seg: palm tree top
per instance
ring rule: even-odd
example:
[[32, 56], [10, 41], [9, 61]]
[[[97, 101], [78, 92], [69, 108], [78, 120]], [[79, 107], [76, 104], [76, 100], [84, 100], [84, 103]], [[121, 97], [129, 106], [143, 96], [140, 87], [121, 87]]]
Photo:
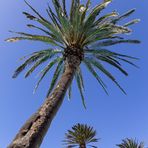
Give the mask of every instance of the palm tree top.
[[[26, 25], [30, 28], [35, 29], [42, 31], [43, 35], [39, 35], [26, 33], [22, 32], [13, 32], [19, 35], [15, 37], [9, 38], [5, 41], [11, 42], [15, 42], [21, 40], [41, 41], [48, 44], [49, 48], [38, 51], [24, 57], [25, 61], [22, 65], [17, 68], [12, 78], [16, 78], [27, 66], [32, 66], [25, 75], [26, 78], [31, 75], [38, 66], [48, 61], [47, 65], [40, 73], [40, 77], [38, 82], [35, 88], [35, 92], [38, 87], [40, 83], [47, 74], [50, 69], [54, 66], [56, 66], [51, 83], [51, 84], [47, 93], [47, 97], [51, 93], [60, 75], [64, 72], [65, 66], [67, 63], [72, 66], [79, 65], [75, 74], [75, 76], [78, 86], [84, 107], [85, 107], [84, 94], [83, 96], [84, 86], [83, 77], [80, 65], [80, 63], [84, 63], [88, 70], [96, 79], [106, 93], [108, 94], [106, 86], [99, 74], [98, 76], [97, 70], [101, 71], [104, 74], [120, 88], [122, 92], [126, 94], [124, 90], [118, 83], [115, 78], [105, 67], [102, 63], [106, 63], [112, 66], [117, 69], [126, 76], [129, 74], [121, 67], [121, 62], [124, 62], [134, 66], [137, 66], [130, 60], [135, 60], [136, 58], [108, 50], [107, 47], [117, 44], [124, 43], [141, 43], [138, 40], [126, 39], [121, 35], [128, 35], [133, 31], [128, 27], [140, 21], [139, 19], [135, 19], [123, 25], [119, 25], [118, 23], [135, 12], [135, 9], [130, 10], [122, 15], [120, 15], [115, 11], [101, 16], [101, 11], [105, 9], [112, 0], [105, 0], [101, 3], [97, 5], [93, 8], [91, 8], [91, 1], [87, 0], [86, 4], [81, 4], [79, 0], [71, 0], [71, 4], [70, 13], [67, 12], [65, 0], [59, 1], [61, 0], [52, 0], [53, 5], [55, 10], [51, 9], [50, 4], [46, 10], [49, 17], [48, 19], [45, 18], [38, 12], [27, 2], [25, 2], [31, 9], [35, 15], [31, 14], [27, 12], [22, 12], [27, 18], [40, 24], [39, 26], [34, 25], [30, 24]], [[68, 92], [69, 98], [71, 95], [71, 87], [70, 85]]]
[[144, 143], [142, 142], [139, 143], [136, 139], [131, 139], [127, 138], [123, 140], [122, 139], [122, 143], [118, 145], [116, 145], [120, 148], [144, 148]]
[[79, 124], [74, 125], [71, 130], [68, 130], [68, 131], [65, 135], [64, 145], [65, 145], [69, 148], [75, 147], [85, 144], [83, 145], [87, 145], [91, 147], [97, 148], [97, 147], [93, 145], [88, 145], [92, 143], [98, 142], [99, 139], [96, 138], [96, 131], [92, 128], [94, 127], [89, 126], [86, 124], [81, 124], [77, 123]]

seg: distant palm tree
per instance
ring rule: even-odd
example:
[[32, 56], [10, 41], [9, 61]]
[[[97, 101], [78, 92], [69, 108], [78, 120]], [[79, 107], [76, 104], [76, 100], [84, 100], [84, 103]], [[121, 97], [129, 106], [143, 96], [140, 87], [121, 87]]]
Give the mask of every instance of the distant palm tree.
[[87, 145], [94, 148], [98, 148], [97, 147], [93, 145], [88, 145], [92, 143], [98, 142], [98, 139], [96, 137], [96, 131], [92, 128], [94, 127], [89, 126], [86, 124], [81, 124], [77, 123], [79, 124], [74, 125], [71, 130], [67, 130], [69, 131], [65, 134], [65, 140], [63, 141], [65, 145], [69, 148], [78, 147], [79, 145], [79, 148], [86, 148]]
[[136, 139], [127, 139], [129, 138], [122, 140], [122, 143], [118, 145], [116, 145], [120, 148], [144, 148], [144, 143], [142, 142], [139, 143]]
[[[46, 19], [40, 14], [31, 6], [26, 2], [27, 5], [32, 9], [36, 16], [23, 11], [27, 18], [38, 23], [44, 28], [30, 24], [27, 25], [28, 27], [40, 30], [45, 34], [39, 35], [20, 32], [14, 32], [20, 36], [10, 38], [5, 41], [11, 42], [15, 42], [21, 40], [41, 41], [50, 45], [48, 49], [44, 49], [33, 53], [25, 58], [28, 58], [20, 67], [19, 66], [12, 77], [15, 78], [28, 66], [32, 66], [25, 75], [26, 78], [31, 75], [34, 70], [40, 65], [48, 61], [50, 61], [45, 68], [41, 71], [40, 76], [41, 76], [35, 88], [36, 91], [42, 79], [46, 76], [48, 71], [56, 64], [55, 70], [51, 84], [47, 94], [47, 98], [45, 102], [40, 108], [24, 125], [20, 130], [13, 141], [10, 145], [9, 148], [19, 147], [38, 148], [40, 145], [47, 131], [50, 124], [57, 112], [63, 101], [65, 94], [68, 88], [68, 95], [71, 96], [71, 87], [72, 81], [75, 77], [76, 79], [84, 107], [86, 107], [85, 104], [83, 93], [84, 88], [83, 77], [80, 66], [83, 62], [88, 69], [96, 79], [105, 91], [107, 94], [106, 86], [98, 74], [96, 70], [100, 71], [104, 74], [110, 79], [125, 93], [125, 92], [117, 82], [115, 78], [102, 64], [104, 62], [116, 68], [120, 71], [127, 76], [128, 74], [121, 66], [120, 61], [125, 62], [134, 66], [135, 66], [130, 60], [135, 58], [108, 50], [107, 51], [106, 47], [117, 44], [122, 43], [140, 43], [136, 40], [125, 39], [119, 35], [124, 34], [128, 34], [132, 31], [127, 27], [138, 22], [140, 20], [134, 20], [127, 23], [123, 25], [118, 25], [118, 22], [132, 14], [135, 10], [131, 10], [124, 14], [120, 16], [117, 12], [114, 11], [101, 17], [97, 17], [100, 13], [112, 0], [105, 0], [100, 4], [96, 5], [94, 8], [90, 9], [90, 0], [87, 0], [86, 5], [80, 3], [80, 0], [71, 0], [71, 5], [70, 14], [67, 13], [65, 0], [62, 0], [62, 5], [59, 0], [52, 0], [55, 10], [54, 12], [48, 4], [47, 12], [49, 16], [49, 19]], [[59, 76], [60, 80], [58, 82]]]

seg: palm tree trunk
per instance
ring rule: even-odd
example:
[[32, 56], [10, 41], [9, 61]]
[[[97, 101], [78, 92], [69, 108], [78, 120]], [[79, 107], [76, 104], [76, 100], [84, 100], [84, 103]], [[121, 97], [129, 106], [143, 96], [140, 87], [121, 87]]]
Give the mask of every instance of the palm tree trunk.
[[80, 148], [86, 148], [86, 144], [82, 144], [81, 143]]
[[30, 119], [26, 122], [10, 145], [9, 144], [8, 148], [39, 148], [46, 133], [51, 123], [51, 122], [56, 114], [64, 99], [64, 97], [68, 87], [72, 80], [75, 72], [76, 70], [76, 66], [72, 66], [67, 64], [67, 66], [65, 66], [65, 71], [61, 77], [56, 87], [50, 96], [46, 99], [44, 103], [35, 114], [32, 115]]

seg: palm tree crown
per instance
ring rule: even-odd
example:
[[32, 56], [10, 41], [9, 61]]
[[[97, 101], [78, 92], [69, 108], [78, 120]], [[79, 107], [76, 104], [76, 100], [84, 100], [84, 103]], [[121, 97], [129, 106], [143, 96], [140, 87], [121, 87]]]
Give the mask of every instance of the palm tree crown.
[[68, 148], [71, 148], [79, 146], [80, 148], [84, 146], [84, 148], [87, 146], [85, 145], [87, 145], [91, 147], [97, 148], [96, 146], [90, 145], [89, 145], [88, 144], [96, 142], [98, 142], [98, 139], [96, 137], [96, 131], [92, 128], [94, 127], [89, 126], [85, 124], [86, 125], [82, 124], [75, 124], [77, 125], [73, 126], [71, 130], [67, 130], [69, 131], [65, 134], [65, 140], [63, 141], [65, 145], [67, 145]]
[[[121, 62], [125, 62], [134, 66], [137, 66], [130, 61], [137, 58], [117, 53], [106, 49], [106, 47], [122, 43], [139, 43], [139, 41], [137, 40], [126, 39], [120, 35], [124, 34], [128, 34], [132, 32], [128, 27], [140, 21], [137, 19], [133, 20], [127, 23], [122, 25], [118, 25], [118, 22], [131, 15], [136, 9], [133, 9], [121, 15], [114, 11], [103, 16], [98, 17], [103, 9], [105, 9], [112, 0], [105, 0], [100, 4], [96, 5], [94, 8], [90, 8], [91, 0], [87, 0], [86, 4], [81, 4], [79, 0], [71, 0], [71, 7], [69, 14], [66, 9], [66, 4], [65, 0], [60, 1], [58, 0], [52, 0], [55, 10], [54, 12], [48, 4], [47, 12], [50, 19], [46, 19], [33, 8], [30, 4], [26, 3], [32, 10], [35, 14], [35, 15], [25, 12], [22, 13], [29, 19], [38, 23], [44, 27], [37, 26], [30, 24], [26, 25], [30, 28], [38, 29], [44, 33], [44, 35], [39, 35], [20, 32], [14, 32], [20, 36], [10, 38], [5, 41], [11, 42], [15, 42], [21, 40], [25, 40], [40, 41], [46, 43], [50, 45], [48, 49], [41, 50], [33, 53], [28, 57], [22, 65], [17, 68], [13, 76], [15, 78], [28, 66], [32, 65], [25, 75], [27, 77], [40, 65], [47, 61], [50, 61], [45, 68], [41, 72], [40, 78], [35, 88], [35, 92], [38, 87], [40, 83], [47, 73], [54, 65], [56, 66], [51, 83], [50, 87], [48, 91], [47, 96], [51, 93], [60, 75], [64, 72], [65, 66], [67, 63], [73, 66], [78, 65], [76, 70], [75, 76], [78, 86], [84, 107], [85, 104], [83, 92], [84, 88], [83, 77], [80, 65], [80, 63], [84, 63], [84, 64], [96, 79], [107, 94], [106, 85], [98, 74], [96, 70], [99, 70], [103, 73], [110, 79], [125, 93], [125, 92], [118, 83], [115, 78], [102, 64], [103, 62], [107, 63], [116, 68], [126, 76], [129, 74], [121, 67]], [[71, 86], [69, 86], [68, 95], [71, 96]]]
[[136, 139], [131, 139], [127, 138], [127, 139], [122, 140], [122, 143], [118, 145], [116, 145], [120, 148], [144, 148], [144, 143], [142, 142], [139, 143]]

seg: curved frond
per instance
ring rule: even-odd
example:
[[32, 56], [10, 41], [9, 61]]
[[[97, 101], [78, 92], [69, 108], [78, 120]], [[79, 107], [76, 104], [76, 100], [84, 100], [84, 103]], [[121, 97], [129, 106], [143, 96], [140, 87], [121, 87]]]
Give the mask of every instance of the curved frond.
[[51, 68], [58, 62], [62, 59], [61, 57], [57, 57], [57, 58], [49, 62], [47, 66], [40, 72], [41, 76], [36, 85], [34, 89], [34, 93], [35, 93], [41, 82]]
[[91, 74], [92, 72], [92, 74], [96, 79], [101, 86], [105, 92], [107, 95], [108, 93], [106, 89], [106, 86], [102, 80], [97, 73], [90, 63], [89, 60], [85, 59], [84, 58], [84, 62], [86, 66], [90, 72]]
[[32, 28], [38, 29], [39, 30], [52, 37], [53, 37], [53, 34], [52, 34], [46, 30], [42, 28], [31, 24], [27, 24], [27, 27]]
[[85, 59], [87, 59], [91, 64], [92, 62], [92, 65], [101, 71], [103, 72], [101, 73], [103, 73], [117, 85], [124, 94], [126, 94], [126, 93], [123, 88], [119, 85], [115, 78], [109, 71], [104, 68], [104, 67], [100, 62], [95, 60], [96, 59], [85, 57]]
[[43, 63], [48, 60], [49, 56], [50, 55], [46, 55], [40, 59], [29, 69], [25, 75], [25, 79], [26, 78], [29, 76], [30, 76], [31, 73], [39, 66]]
[[123, 20], [125, 18], [126, 18], [135, 12], [135, 9], [134, 9], [127, 11], [127, 12], [113, 20], [112, 23], [116, 24], [117, 22]]
[[115, 62], [111, 59], [107, 57], [99, 56], [95, 55], [95, 56], [98, 60], [103, 61], [109, 64], [110, 65], [111, 65], [116, 68], [120, 71], [126, 76], [128, 76], [128, 73], [120, 66], [121, 64], [120, 65]]
[[101, 46], [101, 47], [105, 46], [109, 46], [122, 43], [131, 43], [138, 44], [141, 42], [138, 40], [109, 40], [101, 42], [100, 41], [97, 45], [96, 43], [96, 46]]
[[68, 89], [68, 100], [70, 100], [72, 95], [72, 85], [71, 83]]
[[13, 42], [21, 40], [28, 40], [39, 41], [51, 44], [57, 46], [61, 47], [60, 46], [59, 44], [58, 46], [58, 42], [57, 44], [55, 40], [54, 42], [54, 39], [48, 36], [34, 35], [21, 32], [13, 32], [20, 35], [22, 35], [22, 37], [15, 37], [9, 38], [5, 41], [12, 42]]
[[25, 0], [24, 0], [27, 6], [36, 14], [43, 20], [46, 21], [45, 18], [40, 15], [39, 12], [38, 12]]
[[26, 67], [27, 66], [30, 64], [31, 64], [39, 59], [45, 55], [41, 53], [36, 53], [34, 54], [30, 57], [20, 66], [16, 69], [14, 74], [13, 77], [14, 78], [16, 78]]
[[80, 94], [81, 95], [82, 103], [85, 109], [86, 109], [85, 99], [83, 93], [83, 80], [82, 80], [80, 72], [77, 70], [75, 75], [78, 87]]
[[135, 19], [131, 21], [125, 24], [124, 23], [124, 27], [127, 27], [135, 24], [140, 22], [140, 19]]
[[56, 83], [63, 68], [63, 59], [62, 57], [59, 61], [54, 73], [53, 76], [49, 89], [47, 93], [46, 97], [48, 97], [53, 89]]
[[89, 29], [92, 25], [94, 22], [96, 18], [99, 14], [112, 0], [105, 0], [105, 1], [98, 5], [94, 8], [93, 9], [91, 13], [89, 15], [85, 23], [84, 27], [85, 31], [84, 29], [85, 32], [88, 28], [89, 31]]

